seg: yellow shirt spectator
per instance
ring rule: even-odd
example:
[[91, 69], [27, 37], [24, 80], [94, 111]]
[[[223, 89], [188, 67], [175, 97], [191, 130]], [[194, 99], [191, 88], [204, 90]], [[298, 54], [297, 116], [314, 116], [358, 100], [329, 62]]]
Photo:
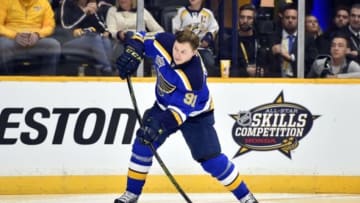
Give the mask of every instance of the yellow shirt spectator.
[[52, 34], [54, 30], [55, 26], [54, 13], [48, 0], [9, 0], [2, 0], [0, 8], [0, 36], [4, 36], [9, 38], [14, 39], [18, 32], [34, 32], [38, 33], [41, 38], [46, 37]]

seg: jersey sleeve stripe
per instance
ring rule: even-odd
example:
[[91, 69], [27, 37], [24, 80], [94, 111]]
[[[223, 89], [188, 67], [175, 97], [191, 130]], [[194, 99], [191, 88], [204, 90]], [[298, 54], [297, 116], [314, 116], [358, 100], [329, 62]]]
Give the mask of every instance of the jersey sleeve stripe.
[[182, 124], [186, 119], [187, 118], [186, 114], [181, 111], [178, 107], [174, 106], [168, 106], [168, 107], [171, 111], [174, 116], [174, 117], [178, 123], [178, 124]]
[[214, 105], [213, 98], [211, 96], [210, 103], [210, 109], [208, 110], [213, 110], [214, 109]]
[[189, 116], [193, 117], [205, 112], [209, 111], [214, 109], [214, 106], [213, 99], [210, 97], [207, 102], [203, 108], [197, 111], [194, 111], [189, 114]]
[[191, 91], [192, 91], [192, 88], [187, 76], [186, 75], [183, 71], [184, 70], [176, 69], [176, 71], [178, 74], [184, 85], [186, 89], [186, 90]]
[[144, 38], [139, 34], [137, 34], [133, 36], [132, 39], [138, 40], [143, 43], [144, 42]]
[[154, 47], [159, 51], [162, 56], [164, 56], [168, 64], [172, 63], [171, 62], [171, 57], [170, 55], [166, 50], [159, 42], [155, 40], [154, 43]]
[[177, 122], [179, 126], [183, 123], [183, 121], [179, 113], [175, 111], [171, 110], [171, 112]]

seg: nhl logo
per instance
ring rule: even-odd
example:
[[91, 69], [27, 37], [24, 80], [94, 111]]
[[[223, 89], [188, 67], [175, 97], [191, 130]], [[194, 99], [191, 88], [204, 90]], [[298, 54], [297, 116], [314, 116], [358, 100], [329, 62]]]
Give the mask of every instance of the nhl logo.
[[286, 156], [291, 159], [291, 151], [295, 149], [299, 146], [299, 141], [306, 137], [313, 125], [313, 121], [319, 117], [318, 115], [313, 115], [308, 109], [301, 105], [294, 103], [284, 101], [283, 91], [277, 97], [273, 103], [264, 104], [253, 108], [247, 111], [240, 111], [236, 114], [229, 114], [236, 121], [233, 126], [232, 131], [232, 135], [235, 142], [240, 145], [240, 149], [234, 156], [234, 158], [244, 154], [253, 150], [258, 151], [267, 151], [278, 150]]

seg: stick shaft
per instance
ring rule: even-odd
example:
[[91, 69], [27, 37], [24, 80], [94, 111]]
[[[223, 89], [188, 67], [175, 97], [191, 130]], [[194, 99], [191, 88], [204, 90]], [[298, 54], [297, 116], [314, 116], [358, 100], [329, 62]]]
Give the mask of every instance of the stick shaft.
[[[157, 152], [155, 148], [151, 142], [149, 145], [149, 146], [156, 159], [163, 170], [172, 183], [178, 191], [183, 197], [186, 201], [188, 203], [192, 203], [192, 202], [175, 179], [166, 166]], [[125, 79], [127, 79], [127, 83], [130, 95], [132, 102], [138, 121], [139, 122], [141, 127], [143, 126], [141, 115], [140, 115], [137, 103], [133, 88], [130, 76], [129, 76]]]

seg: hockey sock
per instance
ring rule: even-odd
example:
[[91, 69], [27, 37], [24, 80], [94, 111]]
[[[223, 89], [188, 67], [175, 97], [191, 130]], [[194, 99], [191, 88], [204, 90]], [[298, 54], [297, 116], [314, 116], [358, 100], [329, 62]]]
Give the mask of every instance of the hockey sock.
[[130, 161], [127, 179], [127, 191], [131, 192], [135, 194], [140, 195], [142, 191], [142, 189], [145, 183], [146, 178], [152, 164], [152, 160], [153, 154], [150, 149], [149, 146], [143, 144], [137, 139], [135, 139], [135, 143], [133, 144], [132, 153]]
[[234, 164], [230, 161], [228, 159], [224, 154], [220, 154], [220, 155], [211, 159], [205, 161], [201, 163], [203, 169], [219, 180], [225, 187], [235, 195], [237, 199], [240, 199], [249, 193], [249, 191], [247, 187], [243, 182], [240, 177], [239, 173], [236, 168]]

